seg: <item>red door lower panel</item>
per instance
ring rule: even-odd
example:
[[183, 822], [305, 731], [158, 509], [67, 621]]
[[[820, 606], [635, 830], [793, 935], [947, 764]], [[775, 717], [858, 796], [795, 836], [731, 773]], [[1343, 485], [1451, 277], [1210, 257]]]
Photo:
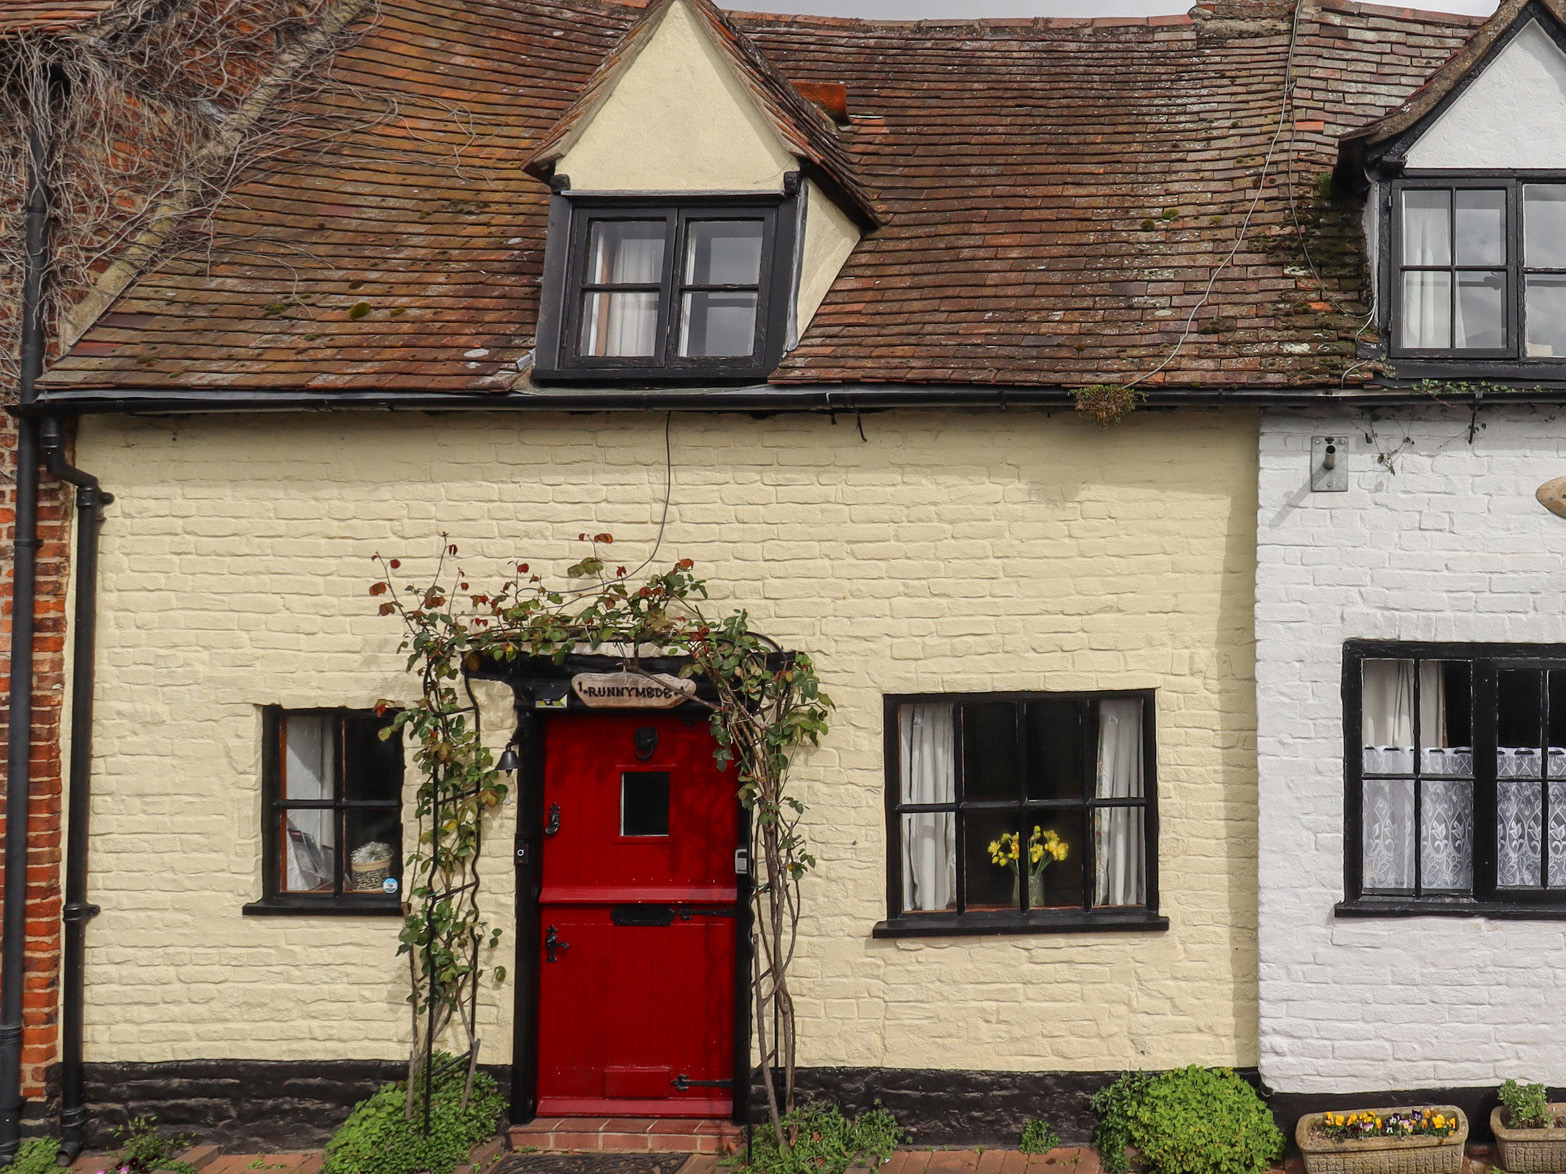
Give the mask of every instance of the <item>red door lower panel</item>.
[[544, 794], [547, 816], [540, 899], [538, 1112], [542, 1115], [637, 1115], [726, 1116], [731, 1112], [734, 1045], [735, 880], [732, 866], [739, 821], [732, 773], [717, 770], [706, 724], [662, 713], [553, 717], [546, 737]]
[[670, 911], [669, 925], [615, 925], [611, 906], [556, 906], [541, 909], [542, 925], [555, 928], [555, 963], [541, 962], [540, 1115], [599, 1114], [727, 1115], [732, 1103], [728, 1089], [695, 1082], [728, 1080], [733, 1074], [733, 919], [687, 908], [685, 920], [671, 906], [631, 906], [636, 910]]

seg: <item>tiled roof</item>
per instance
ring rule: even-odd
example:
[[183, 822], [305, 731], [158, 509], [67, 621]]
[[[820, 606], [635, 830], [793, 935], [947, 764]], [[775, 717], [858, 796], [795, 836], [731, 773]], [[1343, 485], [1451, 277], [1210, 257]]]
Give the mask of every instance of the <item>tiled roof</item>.
[[1347, 136], [1345, 146], [1352, 155], [1362, 146], [1387, 140], [1408, 131], [1432, 112], [1462, 83], [1485, 56], [1499, 37], [1520, 20], [1527, 9], [1540, 8], [1559, 24], [1566, 25], [1566, 0], [1502, 0], [1496, 11], [1453, 56], [1404, 102], [1391, 112]]
[[[1342, 135], [1396, 108], [1471, 35], [1479, 20], [1328, 0], [1307, 6], [1296, 37], [1294, 101], [1243, 244], [1234, 248], [1278, 124], [1290, 38], [1286, 7], [1224, 1], [1192, 18], [876, 23], [817, 17], [731, 16], [784, 78], [847, 84], [852, 124], [838, 133], [855, 172], [888, 222], [859, 246], [775, 382], [906, 382], [1071, 385], [1132, 378], [1163, 364], [1148, 386], [1326, 386], [1354, 376], [1354, 336], [1366, 316], [1357, 210], [1316, 198]], [[380, 24], [339, 58], [335, 72], [364, 91], [395, 93], [396, 117], [273, 161], [244, 180], [219, 218], [213, 247], [146, 275], [48, 376], [50, 387], [503, 391], [533, 343], [548, 189], [520, 170], [644, 10], [590, 0], [383, 0]], [[1323, 282], [1317, 283], [1294, 235], [1297, 215]], [[1211, 283], [1188, 340], [1169, 356]]]
[[64, 31], [103, 15], [113, 8], [118, 0], [8, 0], [0, 10], [0, 37], [18, 33], [31, 32], [52, 33]]
[[[815, 164], [867, 226], [874, 227], [880, 219], [855, 175], [855, 167], [839, 139], [837, 130], [826, 116], [800, 94], [710, 0], [687, 0], [743, 85], [791, 151], [800, 158]], [[572, 107], [550, 131], [525, 165], [529, 172], [547, 181], [554, 162], [563, 156], [615, 82], [643, 46], [673, 0], [660, 0], [627, 38], [607, 56]]]

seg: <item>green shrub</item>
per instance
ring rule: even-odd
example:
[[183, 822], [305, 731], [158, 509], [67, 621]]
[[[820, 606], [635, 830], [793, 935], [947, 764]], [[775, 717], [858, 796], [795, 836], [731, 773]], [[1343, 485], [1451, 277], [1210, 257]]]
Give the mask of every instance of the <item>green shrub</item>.
[[55, 1158], [58, 1148], [58, 1142], [48, 1138], [34, 1138], [22, 1142], [11, 1163], [0, 1168], [0, 1174], [56, 1174]]
[[158, 1128], [154, 1119], [148, 1116], [139, 1116], [130, 1120], [126, 1126], [116, 1129], [113, 1134], [120, 1144], [119, 1152], [105, 1164], [105, 1170], [116, 1171], [120, 1174], [152, 1174], [156, 1171], [168, 1171], [174, 1174], [196, 1174], [193, 1167], [176, 1159], [175, 1155], [185, 1150], [191, 1144], [189, 1135], [175, 1133], [165, 1134]]
[[1128, 1073], [1093, 1097], [1092, 1106], [1100, 1121], [1094, 1136], [1103, 1168], [1113, 1174], [1126, 1174], [1125, 1148], [1129, 1145], [1138, 1150], [1145, 1174], [1258, 1174], [1283, 1153], [1284, 1139], [1258, 1092], [1228, 1069], [1207, 1069], [1195, 1066], [1160, 1074]]
[[853, 1163], [873, 1159], [875, 1165], [889, 1157], [901, 1139], [903, 1132], [889, 1112], [878, 1105], [853, 1119], [846, 1118], [838, 1108], [821, 1104], [804, 1104], [783, 1117], [784, 1133], [795, 1139], [787, 1152], [780, 1150], [771, 1127], [764, 1124], [754, 1128], [748, 1160], [743, 1152], [724, 1161], [727, 1166], [755, 1174], [842, 1174]]
[[1507, 1079], [1500, 1087], [1498, 1095], [1503, 1106], [1507, 1125], [1516, 1128], [1542, 1128], [1552, 1125], [1552, 1118], [1547, 1106], [1546, 1088], [1541, 1084], [1519, 1084], [1515, 1079]]
[[425, 1134], [422, 1110], [411, 1121], [405, 1116], [406, 1082], [390, 1082], [354, 1108], [353, 1112], [327, 1143], [322, 1174], [414, 1174], [417, 1170], [435, 1174], [450, 1174], [475, 1145], [493, 1135], [504, 1106], [492, 1078], [483, 1073], [476, 1073], [466, 1110], [461, 1107], [461, 1098], [467, 1067], [452, 1063], [450, 1057], [438, 1053], [435, 1059], [436, 1078], [432, 1081], [429, 1134]]
[[1030, 1119], [1025, 1122], [1018, 1149], [1024, 1154], [1041, 1154], [1046, 1153], [1059, 1146], [1059, 1139], [1055, 1131], [1045, 1119]]

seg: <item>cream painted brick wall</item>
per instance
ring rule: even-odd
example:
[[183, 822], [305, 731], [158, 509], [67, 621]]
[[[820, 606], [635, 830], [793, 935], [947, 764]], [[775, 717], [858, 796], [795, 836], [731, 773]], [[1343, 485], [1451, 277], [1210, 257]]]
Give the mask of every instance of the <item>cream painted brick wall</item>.
[[[1268, 412], [1262, 427], [1256, 609], [1261, 809], [1260, 947], [1261, 1071], [1271, 1088], [1298, 1093], [1493, 1085], [1508, 1076], [1566, 1084], [1566, 1030], [1558, 1006], [1566, 933], [1560, 922], [1445, 918], [1336, 920], [1332, 907], [1343, 898], [1344, 754], [1341, 690], [1343, 642], [1348, 639], [1566, 643], [1566, 595], [1561, 590], [1566, 524], [1541, 510], [1533, 496], [1540, 483], [1566, 472], [1566, 434], [1555, 409], [1486, 408], [1471, 439], [1467, 410], [1379, 414]], [[1313, 493], [1308, 489], [1312, 435], [1348, 436], [1339, 461], [1350, 481], [1347, 493]], [[1394, 453], [1395, 474], [1376, 459], [1379, 452]]]
[[[905, 413], [865, 417], [866, 444], [851, 424], [818, 417], [675, 416], [673, 500], [658, 562], [694, 557], [720, 606], [743, 606], [782, 643], [811, 650], [839, 707], [831, 736], [797, 771], [820, 868], [806, 883], [807, 912], [797, 968], [804, 1064], [1000, 1069], [1105, 1069], [1256, 1061], [1254, 680], [1252, 635], [1257, 419], [1255, 413], [1143, 413], [1106, 433], [1065, 414]], [[377, 617], [367, 592], [375, 551], [405, 559], [405, 573], [426, 574], [444, 530], [477, 580], [520, 558], [557, 571], [579, 554], [578, 531], [611, 530], [618, 560], [635, 566], [650, 550], [664, 491], [662, 416], [370, 415], [84, 422], [78, 456], [118, 497], [104, 538], [92, 889], [105, 910], [89, 934], [88, 1052], [96, 1059], [395, 1057], [407, 1033], [395, 921], [241, 917], [259, 887], [259, 705], [362, 705], [410, 693], [393, 623]], [[882, 694], [917, 690], [1156, 688], [1162, 885], [1169, 932], [876, 941], [869, 931], [885, 913]], [[511, 805], [490, 833], [487, 906], [508, 929], [501, 960], [511, 964]], [[509, 1056], [510, 987], [485, 991], [481, 1019], [488, 1060]], [[504, 738], [508, 703], [492, 693], [492, 730]]]

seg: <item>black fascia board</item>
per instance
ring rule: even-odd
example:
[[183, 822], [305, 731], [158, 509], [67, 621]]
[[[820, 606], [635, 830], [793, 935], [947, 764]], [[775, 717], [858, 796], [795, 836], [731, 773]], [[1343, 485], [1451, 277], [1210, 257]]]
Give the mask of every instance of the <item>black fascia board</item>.
[[[238, 389], [79, 389], [44, 392], [34, 404], [7, 408], [13, 415], [172, 414], [278, 412], [389, 411], [459, 412], [466, 411], [590, 411], [665, 410], [762, 413], [784, 411], [837, 412], [906, 408], [1007, 407], [1073, 408], [1073, 388], [1057, 385], [1023, 385], [858, 383], [850, 384], [762, 384], [738, 387], [629, 388], [610, 386], [513, 392], [354, 391], [289, 391]], [[1386, 407], [1435, 402], [1454, 404], [1566, 404], [1566, 381], [1532, 380], [1514, 390], [1463, 386], [1446, 396], [1422, 386], [1388, 384], [1362, 390], [1345, 390], [1337, 386], [1273, 387], [1164, 387], [1145, 390], [1145, 406], [1155, 408], [1258, 406], [1263, 407]]]

